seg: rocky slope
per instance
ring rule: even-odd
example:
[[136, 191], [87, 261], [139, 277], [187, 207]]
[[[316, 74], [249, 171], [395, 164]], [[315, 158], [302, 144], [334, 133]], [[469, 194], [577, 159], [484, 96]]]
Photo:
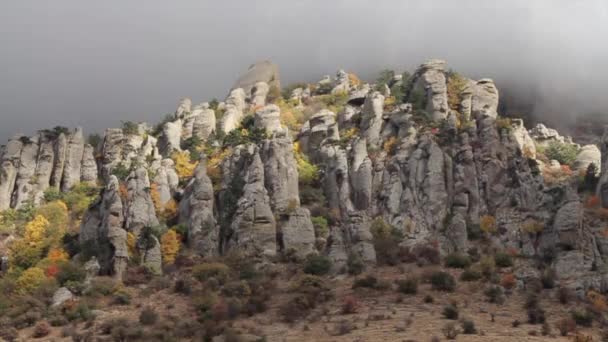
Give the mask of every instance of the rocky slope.
[[[281, 96], [278, 68], [269, 62], [255, 64], [239, 79], [223, 103], [207, 102], [195, 106], [190, 99], [182, 99], [173, 116], [153, 129], [145, 124], [129, 124], [122, 128], [106, 130], [102, 141], [95, 146], [86, 143], [81, 129], [41, 131], [32, 137], [16, 136], [0, 152], [0, 210], [19, 209], [28, 204], [41, 205], [50, 187], [68, 193], [78, 182], [97, 184], [102, 190], [83, 216], [77, 238], [82, 245], [97, 245], [95, 256], [102, 274], [122, 279], [132, 256], [130, 239], [135, 240], [139, 263], [157, 275], [163, 272], [163, 245], [152, 228], [160, 226], [181, 228], [190, 251], [207, 258], [239, 254], [263, 266], [285, 257], [301, 260], [312, 253], [328, 256], [334, 274], [344, 273], [355, 261], [370, 269], [382, 260], [375, 239], [380, 222], [391, 228], [400, 248], [415, 252], [433, 245], [442, 255], [470, 252], [482, 237], [485, 245], [497, 250], [508, 250], [522, 258], [514, 272], [518, 287], [524, 288], [541, 275], [536, 261], [545, 259], [563, 285], [583, 296], [589, 288], [605, 291], [607, 284], [605, 261], [608, 254], [608, 241], [604, 230], [608, 200], [608, 132], [601, 139], [601, 144], [581, 146], [541, 124], [528, 130], [522, 120], [502, 118], [498, 112], [499, 92], [491, 79], [472, 80], [451, 72], [444, 61], [431, 59], [405, 78], [399, 75], [366, 85], [353, 75], [340, 70], [334, 80], [328, 76], [318, 83], [289, 88]], [[320, 217], [331, 225], [326, 233], [313, 220]], [[304, 180], [311, 168], [314, 175]]]

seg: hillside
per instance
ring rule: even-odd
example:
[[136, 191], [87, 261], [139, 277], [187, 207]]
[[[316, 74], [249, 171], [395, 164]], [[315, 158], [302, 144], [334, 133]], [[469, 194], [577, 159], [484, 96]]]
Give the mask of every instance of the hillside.
[[370, 84], [342, 70], [315, 83], [281, 86], [279, 68], [271, 62], [255, 63], [237, 82], [224, 101], [210, 100], [194, 106], [189, 97], [181, 100], [175, 112], [156, 124], [126, 122], [100, 136], [61, 127], [40, 131], [32, 137], [16, 136], [0, 149], [0, 253], [1, 257], [0, 336], [6, 340], [145, 341], [203, 340], [208, 341], [427, 341], [450, 338], [466, 341], [565, 340], [589, 341], [606, 339], [608, 236], [608, 134], [597, 136], [597, 127], [586, 127], [584, 145], [540, 123], [527, 128], [523, 119], [499, 116], [499, 92], [491, 79], [472, 80], [449, 69], [445, 60], [429, 60], [410, 73], [385, 70]]

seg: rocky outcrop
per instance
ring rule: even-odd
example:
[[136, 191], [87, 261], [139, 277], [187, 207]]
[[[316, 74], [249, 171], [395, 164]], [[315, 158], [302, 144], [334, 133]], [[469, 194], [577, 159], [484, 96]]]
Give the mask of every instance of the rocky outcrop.
[[280, 108], [276, 105], [269, 105], [262, 108], [255, 112], [254, 121], [254, 126], [257, 128], [261, 128], [265, 130], [269, 135], [281, 135], [283, 136], [287, 134], [287, 129], [282, 126], [280, 120]]
[[226, 109], [224, 114], [220, 122], [220, 129], [225, 133], [227, 133], [239, 126], [242, 120], [244, 115], [245, 105], [245, 93], [241, 87], [236, 89], [232, 90], [226, 102]]
[[127, 191], [128, 195], [126, 204], [125, 217], [125, 226], [128, 231], [134, 233], [137, 237], [144, 227], [152, 227], [159, 224], [158, 220], [156, 216], [154, 204], [151, 197], [150, 188], [151, 188], [147, 170], [141, 167], [133, 171], [127, 180]]
[[[54, 149], [55, 141], [54, 138], [56, 137], [48, 132], [39, 132], [39, 149], [36, 162], [36, 167], [32, 181], [33, 181], [32, 199], [34, 204], [38, 205], [41, 203], [44, 196], [44, 191], [49, 188], [52, 175], [55, 156]], [[97, 176], [95, 173], [95, 180]]]
[[336, 75], [336, 80], [333, 88], [331, 92], [333, 94], [344, 93], [348, 93], [350, 89], [350, 82], [348, 73], [347, 73], [343, 70], [339, 70]]
[[580, 148], [575, 161], [573, 165], [573, 170], [577, 171], [578, 173], [582, 172], [586, 172], [588, 168], [591, 164], [595, 165], [596, 169], [596, 176], [599, 176], [601, 171], [601, 161], [602, 155], [600, 149], [595, 145], [586, 145]]
[[65, 161], [68, 143], [68, 139], [64, 133], [60, 133], [57, 138], [54, 145], [54, 161], [51, 179], [50, 184], [56, 188], [60, 188], [64, 170], [65, 165]]
[[350, 166], [350, 182], [352, 189], [352, 199], [354, 207], [358, 210], [366, 210], [371, 207], [372, 198], [373, 168], [372, 162], [368, 155], [366, 141], [363, 137], [355, 140], [352, 146], [351, 154], [352, 154]]
[[250, 103], [254, 108], [264, 106], [266, 103], [266, 98], [268, 94], [269, 90], [269, 87], [267, 83], [263, 82], [257, 82], [254, 86], [251, 91], [251, 99]]
[[604, 127], [604, 133], [602, 137], [600, 146], [601, 152], [601, 175], [599, 180], [598, 185], [597, 193], [600, 199], [603, 208], [608, 208], [608, 127]]
[[116, 128], [110, 128], [105, 131], [104, 139], [101, 150], [102, 157], [101, 158], [101, 175], [104, 181], [109, 180], [112, 171], [123, 159], [122, 155], [124, 135], [122, 129]]
[[33, 200], [32, 196], [31, 198], [33, 187], [31, 183], [36, 169], [36, 163], [39, 146], [39, 136], [35, 136], [32, 138], [23, 138], [24, 141], [19, 160], [19, 167], [16, 178], [12, 201], [12, 207], [18, 209], [27, 201]]
[[158, 192], [159, 199], [160, 203], [159, 204], [163, 207], [173, 198], [178, 189], [179, 182], [179, 178], [176, 172], [174, 163], [172, 159], [167, 158], [162, 160], [160, 166], [156, 171], [156, 174], [153, 181]]
[[216, 225], [216, 220], [214, 216], [214, 196], [213, 185], [206, 172], [207, 167], [206, 162], [203, 158], [197, 166], [193, 178], [186, 187], [179, 209], [179, 222], [188, 226], [188, 241], [190, 245], [195, 251], [201, 255], [209, 257], [219, 255], [219, 248], [220, 244], [219, 233], [219, 229]]
[[474, 84], [471, 103], [471, 111], [474, 118], [480, 119], [487, 117], [496, 118], [498, 114], [497, 111], [499, 99], [498, 91], [491, 79], [481, 79]]
[[522, 152], [525, 157], [536, 159], [536, 145], [534, 141], [530, 136], [524, 125], [523, 120], [519, 119], [511, 119], [512, 127], [512, 134], [518, 146]]
[[361, 130], [362, 136], [366, 138], [367, 142], [371, 147], [376, 148], [380, 147], [380, 134], [383, 122], [382, 115], [383, 117], [384, 96], [377, 92], [373, 92], [366, 97], [361, 114], [362, 116]]
[[11, 207], [11, 198], [15, 184], [19, 167], [19, 162], [22, 148], [24, 144], [20, 135], [11, 139], [6, 146], [3, 153], [0, 168], [0, 210], [5, 210]]
[[141, 236], [138, 242], [139, 254], [141, 257], [141, 265], [145, 267], [147, 270], [153, 274], [158, 275], [162, 274], [162, 259], [161, 246], [159, 240], [153, 235], [151, 234], [145, 238]]
[[436, 122], [437, 121], [446, 118], [449, 110], [447, 99], [446, 66], [446, 62], [442, 60], [430, 60], [421, 65], [415, 74], [412, 91], [424, 94], [426, 106], [426, 110]]
[[296, 256], [301, 259], [315, 251], [315, 234], [308, 209], [302, 208], [296, 208], [286, 213], [285, 218], [281, 218], [279, 223], [282, 248], [285, 253]]
[[172, 122], [167, 122], [163, 127], [162, 135], [159, 140], [159, 149], [160, 153], [164, 156], [170, 156], [173, 152], [178, 151], [182, 151], [180, 146], [181, 142], [182, 128], [182, 119], [177, 120]]
[[65, 192], [71, 189], [76, 184], [80, 182], [81, 174], [81, 170], [84, 151], [84, 137], [82, 129], [78, 128], [70, 137], [67, 148], [66, 153], [65, 166], [63, 174], [63, 178], [61, 186], [61, 190]]
[[95, 184], [97, 180], [98, 176], [97, 164], [95, 158], [94, 153], [94, 149], [91, 145], [87, 144], [84, 146], [83, 157], [81, 163], [81, 176], [80, 181], [83, 182]]
[[176, 119], [180, 119], [184, 117], [188, 113], [192, 112], [192, 102], [190, 98], [182, 98], [175, 112], [175, 117]]
[[328, 110], [323, 109], [311, 117], [309, 121], [304, 125], [298, 137], [302, 151], [310, 156], [313, 162], [319, 162], [319, 149], [322, 144], [331, 141], [337, 141], [340, 139], [338, 127], [335, 113]]
[[278, 66], [270, 61], [260, 61], [250, 66], [246, 73], [241, 76], [236, 82], [232, 89], [242, 88], [246, 94], [250, 94], [253, 87], [259, 82], [264, 82], [270, 87], [276, 87], [277, 89], [281, 89], [279, 69]]
[[567, 143], [573, 143], [570, 137], [561, 136], [557, 130], [546, 127], [543, 123], [538, 123], [534, 128], [529, 131], [530, 135], [535, 141], [538, 145], [546, 147], [552, 142]]
[[210, 108], [208, 103], [203, 103], [194, 107], [192, 114], [195, 117], [192, 129], [192, 135], [196, 136], [203, 141], [207, 141], [207, 140], [216, 130], [216, 121], [215, 112]]

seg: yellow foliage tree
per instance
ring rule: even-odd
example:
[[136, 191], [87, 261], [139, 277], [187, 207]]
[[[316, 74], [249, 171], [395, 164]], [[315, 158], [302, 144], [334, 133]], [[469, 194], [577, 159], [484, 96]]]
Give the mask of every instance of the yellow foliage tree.
[[165, 221], [165, 222], [170, 220], [178, 215], [178, 207], [177, 203], [174, 199], [170, 199], [164, 206], [161, 217], [161, 220]]
[[46, 204], [42, 206], [36, 211], [37, 215], [44, 217], [48, 222], [45, 232], [45, 236], [47, 240], [47, 245], [59, 245], [68, 228], [69, 217], [68, 208], [66, 204], [62, 201], [58, 200]]
[[16, 285], [18, 293], [23, 294], [31, 293], [32, 291], [36, 289], [46, 280], [46, 276], [44, 270], [35, 266], [24, 271], [19, 277], [16, 282]]
[[198, 162], [192, 162], [190, 159], [190, 153], [187, 151], [183, 151], [181, 152], [177, 152], [173, 153], [172, 158], [175, 164], [175, 168], [178, 175], [180, 179], [187, 179], [192, 177]]
[[383, 148], [386, 153], [390, 156], [390, 155], [394, 155], [398, 146], [398, 144], [399, 140], [395, 137], [391, 137], [385, 141], [383, 145]]
[[178, 235], [175, 230], [171, 229], [161, 236], [161, 248], [162, 252], [163, 260], [166, 264], [173, 264], [175, 260], [176, 256], [179, 251], [180, 247], [180, 240]]
[[137, 242], [137, 238], [132, 232], [128, 232], [127, 235], [127, 244], [129, 256], [132, 256], [136, 254], [137, 252], [137, 245], [136, 247]]
[[480, 229], [484, 232], [490, 234], [495, 233], [496, 231], [496, 221], [495, 217], [489, 215], [485, 215], [480, 218]]
[[298, 142], [295, 142], [293, 148], [294, 152], [294, 156], [296, 160], [298, 169], [299, 182], [304, 185], [309, 185], [316, 181], [318, 178], [319, 171], [317, 166], [309, 162], [308, 158], [300, 151], [300, 147]]
[[158, 185], [156, 183], [152, 183], [150, 189], [150, 195], [154, 205], [157, 215], [159, 215], [162, 211], [162, 206], [161, 202], [160, 193], [158, 189]]
[[43, 240], [45, 236], [46, 230], [49, 225], [49, 221], [45, 217], [41, 215], [36, 215], [33, 220], [27, 223], [25, 227], [25, 231], [24, 238], [30, 245], [39, 245]]

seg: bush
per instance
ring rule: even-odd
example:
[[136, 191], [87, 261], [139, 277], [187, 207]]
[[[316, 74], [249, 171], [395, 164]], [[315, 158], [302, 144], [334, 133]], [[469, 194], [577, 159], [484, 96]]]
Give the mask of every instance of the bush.
[[434, 302], [434, 298], [430, 295], [426, 295], [423, 300], [423, 302], [429, 304]]
[[509, 290], [514, 288], [516, 284], [516, 280], [514, 275], [511, 273], [507, 273], [502, 276], [500, 284], [504, 287], [504, 288]]
[[551, 289], [555, 287], [556, 274], [554, 270], [550, 269], [549, 269], [542, 273], [541, 280], [544, 289]]
[[177, 279], [174, 286], [174, 292], [186, 295], [190, 295], [192, 292], [193, 283], [191, 278], [187, 277], [184, 277]]
[[497, 286], [489, 286], [484, 292], [487, 298], [490, 303], [501, 304], [505, 303], [504, 302], [503, 291], [501, 287]]
[[399, 292], [405, 294], [415, 294], [417, 293], [418, 285], [418, 280], [414, 278], [406, 278], [408, 279], [401, 280], [397, 280], [396, 282], [398, 289]]
[[561, 336], [566, 336], [570, 333], [575, 331], [576, 329], [576, 322], [571, 318], [561, 318], [556, 325], [559, 331]]
[[454, 323], [447, 323], [442, 329], [442, 331], [444, 335], [447, 339], [452, 340], [456, 339], [457, 335], [458, 335], [458, 331]]
[[494, 259], [496, 266], [502, 268], [510, 267], [514, 264], [513, 263], [512, 257], [508, 254], [503, 252], [499, 252], [495, 254]]
[[347, 296], [343, 301], [342, 306], [342, 310], [341, 310], [343, 314], [353, 314], [357, 312], [360, 306], [359, 302], [358, 301], [355, 297], [351, 296]]
[[131, 302], [132, 297], [131, 294], [123, 290], [118, 290], [120, 291], [115, 292], [113, 298], [113, 304], [120, 305], [129, 305]]
[[466, 255], [465, 255], [458, 253], [454, 253], [447, 255], [444, 262], [446, 267], [455, 268], [466, 268], [470, 266], [471, 262], [470, 258]]
[[457, 320], [459, 316], [459, 310], [456, 305], [452, 304], [451, 304], [444, 306], [442, 313], [442, 314], [446, 319]]
[[303, 271], [308, 274], [317, 275], [322, 275], [326, 274], [330, 271], [332, 266], [331, 261], [328, 257], [321, 255], [313, 254], [309, 254], [306, 258]]
[[572, 165], [576, 159], [578, 153], [578, 149], [576, 145], [554, 141], [549, 144], [545, 150], [546, 157], [550, 160], [557, 160], [560, 164], [565, 165]]
[[527, 309], [528, 323], [531, 324], [541, 324], [545, 323], [545, 312], [541, 307], [537, 306], [532, 306]]
[[560, 303], [565, 305], [569, 303], [574, 296], [573, 292], [569, 289], [565, 287], [560, 287], [557, 292], [557, 296]]
[[311, 219], [315, 232], [315, 236], [318, 237], [323, 238], [327, 238], [327, 237], [329, 233], [329, 227], [328, 222], [326, 218], [321, 216], [315, 216], [311, 217]]
[[158, 320], [159, 316], [158, 315], [154, 309], [150, 307], [146, 307], [140, 312], [139, 321], [140, 323], [144, 325], [151, 325], [155, 324]]
[[477, 332], [475, 325], [475, 323], [471, 320], [465, 319], [461, 321], [462, 331], [463, 329], [463, 334], [476, 334]]
[[24, 271], [19, 277], [16, 282], [17, 291], [21, 294], [31, 293], [44, 283], [46, 276], [43, 270], [37, 267], [33, 267]]
[[431, 284], [433, 289], [436, 290], [449, 292], [453, 292], [456, 286], [456, 282], [453, 276], [448, 273], [442, 271], [438, 271], [431, 275]]
[[128, 135], [138, 135], [139, 133], [139, 129], [137, 124], [131, 121], [123, 121], [122, 124], [122, 130], [123, 134]]
[[51, 328], [48, 322], [44, 321], [40, 321], [42, 322], [37, 323], [34, 329], [33, 336], [35, 338], [40, 338], [45, 337], [49, 335], [51, 331]]
[[362, 273], [365, 269], [365, 265], [360, 257], [356, 254], [351, 253], [349, 255], [347, 263], [348, 273], [352, 275], [358, 275]]
[[197, 279], [202, 282], [210, 278], [214, 278], [223, 283], [228, 277], [230, 272], [230, 268], [226, 265], [222, 263], [203, 263], [193, 267], [192, 272], [193, 277]]
[[571, 312], [571, 316], [574, 321], [575, 321], [576, 325], [587, 327], [591, 327], [593, 322], [593, 314], [588, 310], [582, 310], [578, 309], [580, 310], [574, 310]]
[[482, 278], [482, 274], [479, 272], [471, 268], [467, 268], [461, 273], [460, 278], [461, 281], [468, 281], [466, 282], [476, 281]]
[[367, 275], [366, 277], [360, 278], [355, 279], [352, 286], [353, 289], [360, 288], [372, 288], [372, 289], [376, 288], [376, 287], [378, 283], [378, 279], [372, 275]]
[[496, 221], [495, 217], [489, 215], [485, 215], [480, 218], [480, 230], [487, 234], [492, 234], [496, 232]]
[[69, 281], [74, 282], [81, 282], [85, 280], [86, 276], [86, 271], [79, 265], [73, 262], [64, 262], [59, 267], [59, 271], [56, 277], [59, 284], [63, 286]]

